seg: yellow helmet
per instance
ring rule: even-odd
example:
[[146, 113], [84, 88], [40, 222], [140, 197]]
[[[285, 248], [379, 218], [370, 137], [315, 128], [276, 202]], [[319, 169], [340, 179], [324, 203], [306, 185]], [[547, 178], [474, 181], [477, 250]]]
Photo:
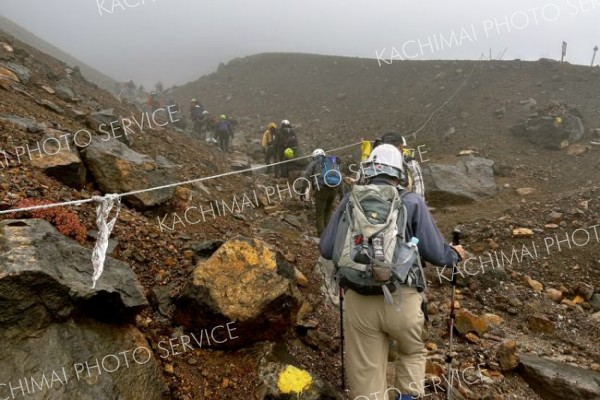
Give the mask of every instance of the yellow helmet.
[[277, 124], [274, 122], [272, 122], [267, 125], [267, 129], [275, 129], [277, 128]]
[[286, 148], [284, 151], [284, 157], [288, 159], [290, 159], [294, 158], [295, 155], [293, 149], [289, 148]]
[[220, 120], [227, 120], [227, 116], [225, 114], [221, 114], [223, 115], [220, 115]]

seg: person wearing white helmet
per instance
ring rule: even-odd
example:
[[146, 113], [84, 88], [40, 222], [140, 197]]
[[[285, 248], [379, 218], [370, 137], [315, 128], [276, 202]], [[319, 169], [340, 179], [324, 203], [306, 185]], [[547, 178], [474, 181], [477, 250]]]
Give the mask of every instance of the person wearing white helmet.
[[396, 132], [388, 132], [382, 136], [382, 143], [391, 144], [397, 147], [402, 153], [404, 160], [405, 179], [399, 184], [405, 188], [425, 199], [425, 190], [422, 171], [419, 163], [415, 157], [415, 151], [407, 146], [407, 142], [404, 136]]
[[[411, 270], [415, 279], [390, 281], [391, 288], [386, 283], [375, 290], [364, 291], [362, 286], [351, 285], [352, 274], [344, 275], [353, 266], [336, 263], [337, 276], [341, 285], [345, 290], [345, 305], [343, 318], [345, 335], [345, 375], [348, 381], [351, 398], [377, 398], [386, 400], [419, 398], [425, 395], [424, 389], [426, 353], [422, 337], [426, 308], [424, 290], [426, 285], [421, 266]], [[354, 215], [358, 213], [357, 194], [361, 192], [394, 194], [396, 190], [400, 196], [378, 198], [389, 202], [388, 217], [394, 203], [405, 219], [403, 235], [399, 236], [397, 221], [386, 221], [385, 230], [392, 226], [392, 234], [405, 240], [394, 241], [394, 248], [384, 250], [395, 256], [408, 242], [418, 238], [416, 247], [423, 258], [430, 263], [440, 267], [453, 265], [465, 256], [461, 246], [451, 246], [445, 242], [422, 198], [414, 193], [397, 188], [404, 175], [403, 155], [394, 145], [382, 144], [374, 149], [362, 166], [367, 185], [356, 185], [352, 193], [345, 196], [321, 236], [319, 247], [322, 257], [329, 260], [336, 259], [344, 263], [347, 258], [337, 258], [342, 248], [356, 249], [358, 237], [358, 246], [364, 246], [363, 236], [353, 236], [356, 220]], [[389, 340], [395, 340], [398, 344], [399, 356], [395, 364], [396, 373], [393, 389], [388, 389], [387, 376]], [[373, 212], [368, 212], [368, 219], [389, 218]], [[369, 261], [359, 260], [352, 255], [354, 261], [369, 265], [382, 265]], [[385, 242], [390, 237], [381, 238], [380, 246], [385, 247]], [[378, 233], [370, 236], [369, 240], [379, 239]], [[374, 197], [364, 197], [369, 201], [373, 202]], [[372, 260], [378, 256], [374, 251]], [[365, 277], [356, 272], [354, 276]], [[374, 242], [368, 242], [374, 249]], [[364, 204], [360, 202], [361, 212]], [[352, 233], [348, 237], [345, 232]]]
[[300, 199], [304, 199], [309, 186], [314, 190], [315, 202], [315, 220], [318, 237], [321, 235], [331, 216], [334, 202], [342, 181], [342, 177], [339, 166], [339, 159], [335, 156], [327, 156], [323, 149], [318, 148], [313, 151], [312, 156], [313, 159], [306, 168], [303, 175], [304, 177], [300, 186], [300, 192], [305, 194]]

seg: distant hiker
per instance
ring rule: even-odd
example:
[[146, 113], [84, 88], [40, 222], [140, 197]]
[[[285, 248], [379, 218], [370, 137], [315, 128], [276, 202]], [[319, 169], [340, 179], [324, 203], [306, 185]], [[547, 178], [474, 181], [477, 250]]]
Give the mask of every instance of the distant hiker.
[[309, 182], [314, 191], [315, 199], [315, 216], [317, 235], [320, 237], [328, 222], [333, 210], [333, 206], [336, 196], [341, 188], [342, 180], [342, 175], [340, 171], [340, 163], [338, 157], [331, 155], [326, 155], [325, 151], [319, 148], [314, 150], [312, 154], [313, 161], [309, 163], [304, 173], [305, 180], [303, 180], [299, 192], [306, 193]]
[[269, 166], [272, 162], [277, 161], [276, 149], [275, 144], [275, 138], [277, 130], [277, 125], [273, 122], [268, 124], [267, 128], [263, 134], [262, 140], [262, 144], [263, 150], [265, 157], [265, 165], [267, 165], [266, 173], [270, 173], [273, 168]]
[[[361, 398], [398, 399], [406, 400], [424, 397], [426, 353], [422, 337], [426, 308], [425, 299], [426, 279], [423, 273], [419, 254], [432, 264], [439, 266], [451, 266], [465, 256], [462, 247], [446, 244], [422, 198], [413, 193], [398, 189], [404, 166], [401, 152], [394, 145], [382, 144], [373, 150], [363, 167], [367, 185], [355, 185], [351, 193], [345, 196], [321, 236], [319, 247], [322, 257], [334, 262], [339, 283], [344, 290], [345, 310], [343, 315], [345, 338], [345, 375], [348, 380], [351, 399]], [[390, 339], [398, 342], [399, 356], [395, 366], [396, 371], [394, 389], [387, 389], [388, 348]], [[394, 397], [388, 396], [391, 390]]]
[[200, 107], [201, 111], [200, 112], [204, 111], [204, 107], [202, 105], [196, 98], [192, 98], [190, 102], [190, 114], [195, 107], [196, 109], [196, 106]]
[[230, 138], [233, 138], [233, 132], [232, 127], [227, 115], [223, 114], [219, 116], [219, 120], [216, 126], [216, 133], [218, 141], [219, 149], [224, 153], [230, 152], [229, 148], [229, 144]]
[[[282, 120], [280, 127], [275, 136], [275, 149], [277, 156], [277, 161], [280, 162], [289, 159], [283, 154], [287, 149], [296, 150], [298, 146], [298, 140], [290, 122], [287, 120]], [[288, 178], [289, 163], [285, 163], [276, 166], [275, 171], [275, 177], [279, 177]]]
[[193, 124], [193, 133], [195, 137], [200, 138], [202, 135], [204, 120], [203, 109], [196, 103], [191, 110], [191, 116]]

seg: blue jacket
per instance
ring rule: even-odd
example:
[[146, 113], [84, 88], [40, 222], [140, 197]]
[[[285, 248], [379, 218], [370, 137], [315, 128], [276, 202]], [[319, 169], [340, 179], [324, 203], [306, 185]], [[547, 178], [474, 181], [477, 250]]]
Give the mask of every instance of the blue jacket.
[[[420, 255], [428, 262], [439, 267], [455, 265], [459, 260], [457, 253], [445, 241], [436, 225], [432, 216], [422, 198], [409, 191], [401, 198], [407, 210], [407, 238], [416, 237], [419, 239], [418, 248]], [[321, 236], [319, 246], [320, 253], [324, 259], [332, 260], [334, 243], [338, 224], [349, 198], [349, 195], [345, 195]], [[374, 179], [373, 184], [385, 184]]]

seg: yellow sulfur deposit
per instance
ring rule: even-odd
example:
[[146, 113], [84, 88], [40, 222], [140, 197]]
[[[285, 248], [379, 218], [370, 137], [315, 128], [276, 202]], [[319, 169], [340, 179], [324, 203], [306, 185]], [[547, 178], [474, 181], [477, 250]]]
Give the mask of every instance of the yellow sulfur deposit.
[[278, 384], [279, 390], [283, 393], [300, 393], [304, 390], [308, 388], [312, 383], [312, 377], [307, 371], [299, 369], [293, 366], [289, 365], [279, 374]]

